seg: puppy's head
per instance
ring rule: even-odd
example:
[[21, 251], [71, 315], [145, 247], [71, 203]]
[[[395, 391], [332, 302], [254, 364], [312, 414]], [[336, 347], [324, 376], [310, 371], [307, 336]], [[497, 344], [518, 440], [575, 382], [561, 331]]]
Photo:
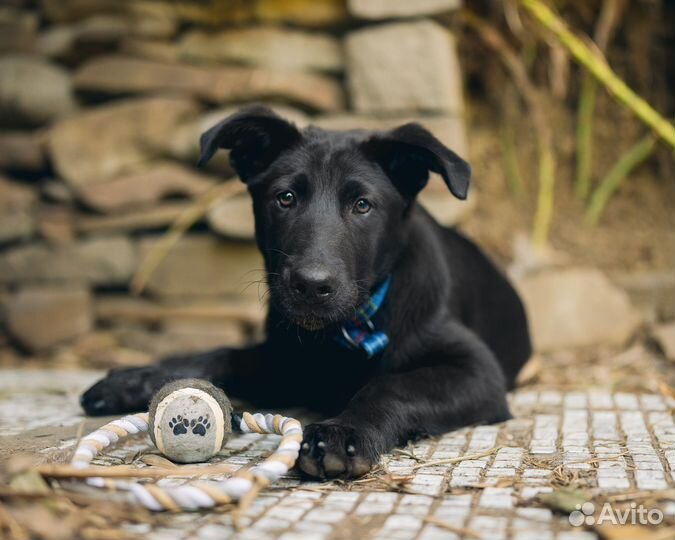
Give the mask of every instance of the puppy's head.
[[202, 135], [200, 164], [207, 162], [219, 148], [231, 149], [230, 162], [253, 197], [257, 242], [265, 260], [272, 303], [286, 318], [308, 329], [316, 329], [349, 317], [368, 297], [372, 289], [389, 274], [400, 253], [411, 208], [417, 193], [426, 185], [430, 171], [439, 173], [455, 197], [466, 198], [470, 177], [469, 165], [418, 124], [407, 124], [386, 132], [349, 131], [333, 132], [311, 127], [300, 130], [265, 107], [249, 106], [220, 122]]

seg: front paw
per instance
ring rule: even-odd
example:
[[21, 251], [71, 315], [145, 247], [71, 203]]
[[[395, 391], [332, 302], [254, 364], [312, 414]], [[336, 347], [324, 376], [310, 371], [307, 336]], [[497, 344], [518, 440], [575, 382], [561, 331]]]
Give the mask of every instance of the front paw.
[[368, 472], [379, 459], [382, 449], [382, 443], [376, 432], [370, 429], [355, 427], [335, 419], [305, 426], [304, 437], [299, 458], [297, 464], [300, 469], [309, 476], [321, 478], [332, 477], [344, 477], [351, 478], [361, 476]]
[[159, 388], [169, 380], [168, 375], [155, 366], [148, 367], [114, 370], [83, 393], [80, 399], [81, 405], [87, 415], [94, 416], [132, 412], [147, 410], [150, 399]]

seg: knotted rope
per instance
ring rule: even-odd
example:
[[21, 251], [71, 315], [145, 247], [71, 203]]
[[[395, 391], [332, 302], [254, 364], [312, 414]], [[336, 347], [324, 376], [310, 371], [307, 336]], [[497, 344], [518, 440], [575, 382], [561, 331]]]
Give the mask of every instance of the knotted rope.
[[[162, 487], [155, 484], [95, 477], [86, 479], [88, 484], [95, 487], [126, 491], [134, 502], [154, 511], [174, 511], [207, 509], [220, 505], [238, 501], [277, 480], [292, 468], [298, 456], [302, 439], [302, 428], [299, 420], [279, 415], [244, 412], [241, 418], [235, 417], [234, 425], [243, 433], [276, 434], [282, 437], [277, 449], [262, 462], [249, 469], [240, 471], [224, 481], [210, 482], [204, 481], [189, 481], [183, 485]], [[149, 413], [138, 413], [110, 422], [83, 438], [76, 449], [70, 465], [79, 469], [86, 469], [95, 457], [107, 447], [127, 437], [149, 431]]]

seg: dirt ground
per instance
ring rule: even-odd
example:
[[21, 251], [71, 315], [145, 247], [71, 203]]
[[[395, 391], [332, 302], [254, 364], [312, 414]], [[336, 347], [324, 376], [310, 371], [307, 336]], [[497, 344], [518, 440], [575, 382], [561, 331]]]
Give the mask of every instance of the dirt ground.
[[[655, 159], [650, 159], [627, 178], [609, 202], [598, 224], [593, 227], [584, 222], [584, 205], [574, 193], [574, 125], [570, 113], [560, 114], [555, 136], [559, 155], [556, 171], [555, 205], [550, 237], [550, 246], [571, 264], [595, 266], [611, 274], [650, 270], [675, 271], [675, 183], [672, 178], [665, 177]], [[484, 107], [474, 109], [469, 136], [474, 187], [478, 193], [477, 208], [462, 228], [505, 264], [513, 258], [514, 234], [521, 232], [526, 234], [530, 232], [536, 197], [536, 162], [531, 128], [526, 117], [520, 119], [516, 132], [524, 135], [516, 137], [521, 174], [526, 188], [522, 197], [509, 191], [505, 174], [502, 147], [496, 128], [493, 110]], [[634, 120], [623, 113], [605, 96], [604, 107], [607, 117], [599, 116], [596, 122], [596, 133], [594, 165], [594, 187], [629, 143], [629, 137], [622, 137], [618, 149], [614, 133], [639, 132]]]

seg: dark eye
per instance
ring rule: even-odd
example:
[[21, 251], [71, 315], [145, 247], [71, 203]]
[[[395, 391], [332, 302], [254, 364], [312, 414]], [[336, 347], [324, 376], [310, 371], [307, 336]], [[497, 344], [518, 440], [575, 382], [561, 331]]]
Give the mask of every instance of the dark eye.
[[296, 201], [295, 196], [291, 191], [285, 191], [277, 195], [277, 201], [280, 206], [284, 208], [290, 207], [294, 205]]
[[371, 210], [372, 206], [370, 202], [366, 199], [362, 198], [358, 200], [357, 200], [354, 206], [354, 211], [361, 214], [365, 214], [369, 212]]

